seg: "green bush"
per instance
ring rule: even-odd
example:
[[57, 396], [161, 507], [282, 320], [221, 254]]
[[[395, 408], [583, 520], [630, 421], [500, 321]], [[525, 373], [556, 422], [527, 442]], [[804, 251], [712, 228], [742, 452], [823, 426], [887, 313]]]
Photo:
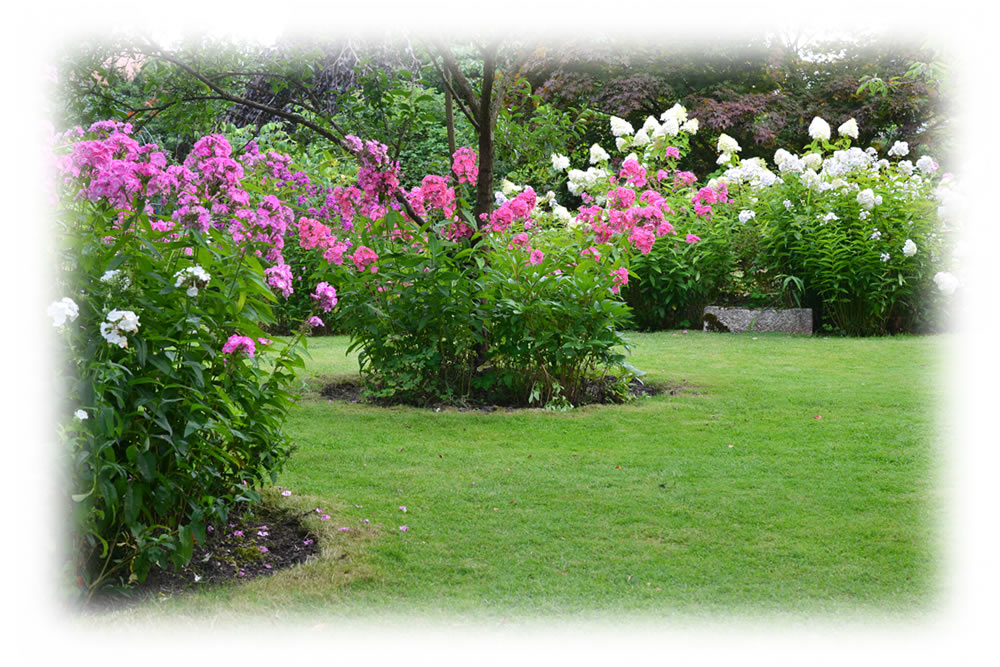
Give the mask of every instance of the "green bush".
[[[250, 238], [240, 241], [216, 217], [202, 228], [190, 212], [200, 205], [205, 213], [237, 191], [225, 190], [203, 157], [188, 163], [190, 176], [165, 184], [182, 170], [166, 164], [155, 146], [141, 148], [128, 137], [128, 126], [99, 122], [90, 132], [68, 142], [61, 166], [67, 177], [59, 215], [61, 246], [59, 289], [65, 297], [49, 309], [68, 349], [65, 365], [66, 396], [76, 416], [66, 427], [67, 461], [72, 479], [73, 522], [72, 575], [90, 593], [108, 582], [142, 580], [152, 566], [179, 566], [189, 561], [195, 540], [204, 542], [206, 531], [222, 527], [235, 504], [259, 500], [256, 488], [273, 481], [293, 447], [281, 427], [292, 402], [293, 368], [302, 365], [297, 340], [284, 344], [267, 340], [262, 327], [272, 323], [275, 299], [259, 255], [268, 252], [271, 244]], [[234, 165], [218, 141], [200, 146], [220, 164]]]

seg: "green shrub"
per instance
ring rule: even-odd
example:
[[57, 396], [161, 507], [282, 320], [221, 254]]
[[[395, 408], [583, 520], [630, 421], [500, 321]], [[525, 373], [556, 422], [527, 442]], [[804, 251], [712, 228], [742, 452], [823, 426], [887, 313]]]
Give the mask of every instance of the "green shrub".
[[[166, 165], [155, 146], [141, 148], [128, 137], [128, 126], [101, 122], [68, 144], [62, 167], [67, 179], [60, 212], [61, 255], [59, 289], [67, 297], [50, 308], [68, 349], [65, 370], [66, 396], [77, 417], [65, 428], [73, 507], [72, 573], [89, 593], [109, 582], [143, 579], [151, 566], [180, 566], [189, 560], [195, 540], [204, 541], [206, 531], [222, 527], [235, 504], [259, 500], [256, 488], [273, 480], [293, 447], [281, 427], [293, 400], [294, 366], [301, 366], [297, 338], [287, 345], [267, 340], [262, 327], [273, 323], [274, 296], [258, 253], [265, 254], [271, 245], [258, 239], [239, 240], [215, 217], [203, 227], [181, 208], [203, 206], [205, 212], [237, 192], [222, 188], [223, 180], [213, 176], [206, 157], [188, 163], [190, 176], [164, 186], [180, 169]], [[218, 140], [202, 149], [231, 167]]]

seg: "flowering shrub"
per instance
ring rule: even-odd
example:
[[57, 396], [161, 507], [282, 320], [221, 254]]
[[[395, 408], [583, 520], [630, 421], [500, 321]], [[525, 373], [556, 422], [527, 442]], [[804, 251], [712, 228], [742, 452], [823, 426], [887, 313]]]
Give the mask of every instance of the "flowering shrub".
[[63, 134], [57, 164], [61, 177], [60, 228], [63, 246], [58, 285], [62, 296], [48, 310], [68, 349], [65, 371], [69, 405], [75, 417], [65, 426], [74, 510], [73, 573], [78, 584], [91, 591], [109, 580], [142, 579], [152, 565], [179, 565], [189, 560], [195, 540], [204, 540], [207, 525], [224, 521], [234, 503], [259, 499], [255, 487], [274, 477], [292, 448], [281, 427], [292, 398], [293, 367], [301, 364], [296, 341], [283, 345], [266, 339], [261, 326], [274, 321], [270, 310], [276, 298], [264, 264], [278, 262], [289, 215], [277, 200], [256, 190], [273, 176], [261, 161], [235, 159], [225, 138], [213, 135], [198, 141], [183, 165], [170, 164], [156, 145], [134, 142], [127, 124], [104, 122]]
[[857, 137], [857, 124], [851, 119], [837, 129], [839, 138], [831, 143], [831, 127], [818, 117], [809, 126], [813, 140], [799, 156], [780, 148], [775, 154], [773, 168], [760, 158], [741, 161], [735, 151], [719, 142], [720, 162], [724, 170], [714, 182], [726, 185], [740, 214], [720, 220], [718, 225], [750, 239], [759, 272], [752, 278], [772, 291], [794, 278], [797, 294], [818, 310], [825, 327], [855, 336], [907, 331], [930, 323], [936, 292], [945, 292], [953, 283], [945, 276], [946, 290], [933, 289], [932, 283], [943, 264], [950, 263], [949, 250], [954, 222], [947, 203], [954, 201], [952, 176], [939, 177], [937, 162], [925, 155], [915, 163], [905, 159], [909, 147], [898, 141], [881, 160], [875, 149], [851, 147], [851, 139]]

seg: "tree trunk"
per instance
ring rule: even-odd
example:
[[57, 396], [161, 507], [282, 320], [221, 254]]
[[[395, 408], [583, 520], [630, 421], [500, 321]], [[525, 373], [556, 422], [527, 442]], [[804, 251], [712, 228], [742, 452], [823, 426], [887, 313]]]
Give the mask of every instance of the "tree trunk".
[[488, 216], [492, 209], [494, 165], [493, 154], [494, 132], [491, 111], [491, 105], [496, 66], [497, 44], [490, 44], [484, 51], [482, 91], [479, 98], [479, 107], [476, 111], [479, 126], [478, 145], [479, 169], [476, 189], [477, 193], [474, 215], [477, 227], [481, 228], [484, 224], [483, 215]]
[[445, 86], [445, 102], [446, 122], [449, 153], [449, 164], [457, 150], [455, 136], [455, 130], [453, 110], [453, 103], [450, 84], [450, 75], [445, 74], [449, 79], [448, 85]]

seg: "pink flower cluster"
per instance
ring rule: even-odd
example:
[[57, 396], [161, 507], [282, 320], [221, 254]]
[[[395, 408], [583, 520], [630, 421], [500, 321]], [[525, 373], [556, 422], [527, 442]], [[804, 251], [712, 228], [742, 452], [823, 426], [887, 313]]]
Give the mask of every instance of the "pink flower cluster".
[[493, 232], [502, 233], [507, 231], [517, 221], [529, 222], [537, 203], [537, 197], [532, 188], [528, 187], [511, 199], [506, 201], [490, 214], [488, 229]]
[[336, 290], [325, 281], [319, 283], [316, 287], [314, 292], [311, 296], [311, 298], [318, 301], [320, 310], [324, 312], [330, 312], [338, 302]]
[[456, 213], [456, 198], [454, 190], [448, 186], [447, 178], [439, 176], [429, 175], [424, 177], [420, 186], [408, 193], [407, 198], [416, 213], [422, 217], [426, 217], [429, 209], [438, 209], [445, 218], [451, 218]]
[[719, 183], [715, 189], [706, 186], [700, 189], [691, 199], [696, 214], [700, 216], [708, 216], [712, 214], [711, 204], [728, 202], [728, 190], [725, 183]]
[[636, 187], [644, 187], [647, 183], [646, 175], [648, 171], [636, 160], [632, 159], [628, 159], [623, 162], [619, 173], [619, 177], [624, 179], [627, 183]]
[[252, 338], [235, 334], [227, 340], [222, 349], [222, 353], [234, 355], [244, 351], [249, 357], [253, 357], [256, 349], [255, 344]]
[[475, 184], [478, 176], [477, 159], [476, 153], [470, 147], [459, 147], [453, 155], [453, 161], [452, 170], [458, 178], [458, 183], [462, 183]]
[[628, 284], [628, 271], [626, 267], [621, 267], [611, 271], [610, 274], [612, 276], [613, 284], [611, 288], [611, 292], [617, 294], [619, 293], [621, 287]]
[[265, 271], [266, 281], [271, 287], [280, 291], [283, 297], [288, 298], [294, 291], [292, 286], [294, 279], [291, 269], [287, 264], [282, 263], [268, 267]]
[[362, 272], [370, 267], [371, 273], [376, 273], [378, 256], [373, 250], [364, 246], [360, 246], [350, 257], [358, 271]]

